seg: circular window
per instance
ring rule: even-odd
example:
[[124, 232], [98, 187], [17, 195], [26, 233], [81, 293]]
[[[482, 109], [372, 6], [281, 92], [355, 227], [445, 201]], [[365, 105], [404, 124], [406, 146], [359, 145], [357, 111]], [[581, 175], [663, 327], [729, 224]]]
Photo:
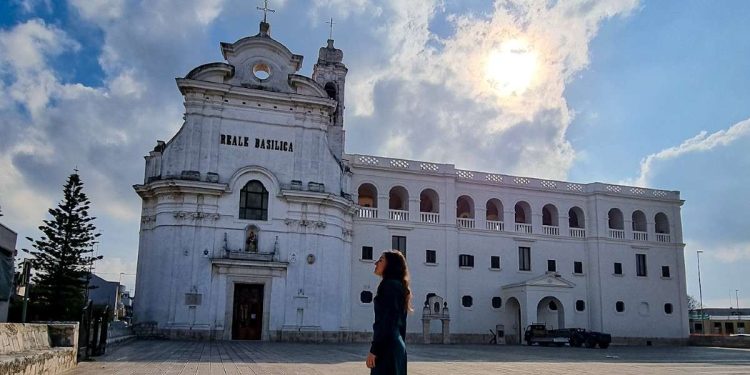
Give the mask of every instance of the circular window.
[[373, 295], [371, 291], [362, 291], [360, 295], [360, 299], [361, 303], [371, 303], [373, 299]]
[[263, 63], [258, 63], [253, 66], [252, 70], [253, 74], [256, 78], [260, 80], [264, 80], [269, 78], [271, 74], [271, 70], [269, 66], [267, 64]]
[[465, 307], [471, 307], [473, 304], [473, 298], [470, 296], [463, 296], [462, 299], [462, 306]]

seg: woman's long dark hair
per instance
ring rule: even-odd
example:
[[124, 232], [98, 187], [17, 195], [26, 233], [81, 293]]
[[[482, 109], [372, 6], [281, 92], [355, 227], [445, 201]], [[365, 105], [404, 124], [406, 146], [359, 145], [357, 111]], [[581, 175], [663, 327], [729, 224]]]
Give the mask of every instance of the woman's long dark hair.
[[409, 286], [410, 282], [410, 276], [406, 260], [403, 254], [397, 250], [388, 250], [383, 252], [383, 255], [386, 261], [386, 265], [382, 275], [383, 279], [395, 279], [400, 281], [404, 287], [405, 291], [404, 302], [404, 306], [409, 313], [414, 311], [412, 304], [412, 294]]

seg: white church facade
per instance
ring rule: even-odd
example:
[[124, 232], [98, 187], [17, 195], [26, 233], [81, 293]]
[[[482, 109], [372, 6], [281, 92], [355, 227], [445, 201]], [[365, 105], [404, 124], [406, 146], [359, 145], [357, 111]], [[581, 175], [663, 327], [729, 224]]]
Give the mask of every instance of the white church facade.
[[[228, 340], [292, 340], [344, 342], [369, 340], [373, 318], [372, 299], [380, 279], [371, 272], [381, 250], [395, 248], [404, 251], [410, 266], [415, 312], [408, 317], [408, 336], [413, 343], [423, 341], [423, 309], [428, 299], [443, 302], [428, 309], [447, 320], [450, 342], [487, 342], [490, 331], [502, 324], [507, 343], [519, 343], [525, 325], [542, 322], [553, 328], [579, 327], [611, 333], [616, 343], [684, 342], [689, 334], [679, 192], [597, 183], [583, 184], [456, 169], [453, 165], [345, 153], [344, 118], [345, 68], [342, 51], [334, 47], [331, 39], [321, 50], [311, 78], [297, 74], [304, 60], [270, 37], [270, 26], [263, 21], [259, 35], [220, 45], [226, 61], [201, 65], [176, 81], [185, 104], [184, 124], [169, 142], [159, 142], [146, 158], [144, 183], [133, 186], [143, 200], [136, 284], [135, 321], [156, 323], [159, 331], [170, 337]], [[440, 321], [434, 321], [427, 326], [434, 335], [440, 332]]]

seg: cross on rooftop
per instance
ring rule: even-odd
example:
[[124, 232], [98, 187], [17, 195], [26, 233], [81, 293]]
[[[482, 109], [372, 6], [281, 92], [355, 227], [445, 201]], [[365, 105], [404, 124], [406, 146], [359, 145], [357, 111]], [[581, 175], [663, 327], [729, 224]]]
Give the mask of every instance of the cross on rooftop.
[[264, 0], [264, 6], [263, 8], [259, 7], [255, 7], [259, 10], [263, 11], [264, 13], [264, 17], [263, 22], [266, 23], [267, 23], [267, 13], [270, 12], [272, 13], [276, 11], [275, 10], [268, 8], [268, 0]]
[[324, 23], [331, 25], [328, 27], [330, 27], [329, 34], [329, 38], [327, 39], [332, 39], [333, 25], [335, 24], [332, 18], [331, 17], [330, 21]]

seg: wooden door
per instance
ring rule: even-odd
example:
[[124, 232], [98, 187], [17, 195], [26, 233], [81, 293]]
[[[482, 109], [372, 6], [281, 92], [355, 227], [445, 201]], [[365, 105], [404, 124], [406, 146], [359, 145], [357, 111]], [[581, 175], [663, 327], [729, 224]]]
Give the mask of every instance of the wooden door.
[[232, 336], [232, 340], [260, 340], [262, 332], [263, 300], [263, 284], [235, 284], [233, 307]]

